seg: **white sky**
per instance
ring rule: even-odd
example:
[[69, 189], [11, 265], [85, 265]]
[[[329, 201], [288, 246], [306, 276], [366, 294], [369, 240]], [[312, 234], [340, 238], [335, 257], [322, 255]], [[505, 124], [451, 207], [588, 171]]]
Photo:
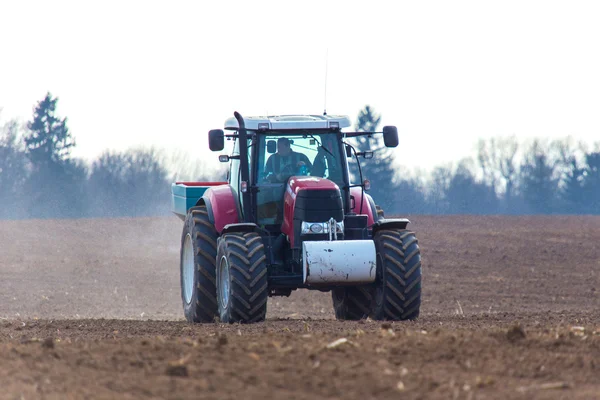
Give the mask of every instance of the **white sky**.
[[513, 134], [522, 139], [530, 137], [558, 138], [569, 135], [591, 143], [600, 138], [600, 1], [410, 1], [394, 2], [272, 1], [212, 2], [190, 1], [46, 1], [0, 0], [0, 92], [1, 122], [11, 118], [30, 119], [34, 105], [49, 91], [59, 97], [58, 114], [66, 117], [77, 142], [76, 156], [92, 159], [107, 148], [120, 150], [142, 145], [185, 151], [216, 161], [207, 148], [207, 130], [220, 127], [235, 109], [245, 115], [306, 113], [319, 114], [323, 111], [326, 52], [328, 48], [327, 113], [349, 115], [353, 120], [366, 103], [383, 115], [383, 124], [398, 125], [401, 143], [396, 152], [404, 166], [427, 168], [473, 154], [477, 138]]

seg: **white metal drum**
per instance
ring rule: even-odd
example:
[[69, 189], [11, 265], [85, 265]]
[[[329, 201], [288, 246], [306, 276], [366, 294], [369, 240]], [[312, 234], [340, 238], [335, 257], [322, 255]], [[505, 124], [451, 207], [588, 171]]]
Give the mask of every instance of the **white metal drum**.
[[303, 241], [303, 279], [305, 284], [312, 285], [351, 284], [364, 284], [374, 282], [376, 274], [376, 252], [374, 242], [370, 240], [360, 240], [342, 241]]

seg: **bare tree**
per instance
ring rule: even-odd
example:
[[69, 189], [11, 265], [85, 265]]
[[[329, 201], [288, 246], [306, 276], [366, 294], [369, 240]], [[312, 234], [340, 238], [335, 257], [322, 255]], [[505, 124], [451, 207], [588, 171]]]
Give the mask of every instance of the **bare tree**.
[[443, 214], [448, 211], [449, 207], [446, 194], [449, 188], [453, 173], [452, 172], [452, 163], [445, 166], [439, 166], [434, 169], [431, 175], [431, 180], [427, 189], [427, 198], [432, 207], [432, 212], [436, 214]]
[[487, 141], [481, 139], [478, 144], [478, 152], [477, 159], [485, 182], [494, 188], [498, 194], [503, 194], [505, 202], [509, 205], [514, 196], [519, 172], [519, 161], [517, 157], [519, 146], [515, 136], [503, 138], [492, 138]]
[[159, 152], [153, 149], [137, 149], [122, 153], [105, 152], [92, 164], [91, 173], [88, 181], [89, 187], [88, 191], [91, 195], [90, 208], [90, 213], [95, 216], [105, 215], [110, 216], [140, 216], [168, 214], [170, 195], [169, 182], [163, 160]]
[[24, 216], [25, 209], [22, 203], [23, 189], [27, 176], [29, 167], [24, 147], [21, 141], [21, 128], [19, 123], [15, 120], [11, 120], [0, 127], [0, 217], [7, 218], [19, 218]]
[[227, 174], [228, 164], [220, 163], [216, 162], [217, 156], [210, 154], [214, 162], [207, 161], [205, 156], [203, 160], [199, 157], [195, 157], [190, 153], [182, 150], [169, 153], [165, 158], [165, 166], [169, 172], [169, 175], [173, 181], [222, 181], [226, 179]]

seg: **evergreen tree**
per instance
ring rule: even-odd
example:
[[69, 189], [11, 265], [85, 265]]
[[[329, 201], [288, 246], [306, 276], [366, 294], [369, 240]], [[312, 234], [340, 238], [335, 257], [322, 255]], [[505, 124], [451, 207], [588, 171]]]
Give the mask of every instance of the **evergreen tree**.
[[485, 214], [496, 213], [498, 210], [498, 199], [494, 187], [483, 182], [478, 182], [468, 166], [468, 161], [464, 160], [459, 165], [455, 173], [450, 180], [445, 197], [448, 203], [448, 212], [452, 214]]
[[[415, 179], [410, 178], [408, 179], [401, 179], [398, 183], [395, 190], [400, 193], [399, 200], [399, 204], [397, 208], [402, 215], [411, 214], [425, 214], [430, 212], [422, 185]], [[391, 210], [393, 210], [397, 207], [392, 207]]]
[[586, 164], [584, 172], [583, 185], [583, 201], [586, 205], [585, 208], [585, 212], [595, 214], [600, 214], [600, 152], [592, 152], [585, 155]]
[[[360, 163], [362, 171], [363, 179], [370, 179], [372, 189], [368, 192], [373, 198], [376, 204], [380, 205], [384, 210], [389, 215], [399, 212], [406, 212], [403, 206], [403, 198], [397, 187], [396, 170], [394, 166], [394, 155], [391, 149], [384, 147], [382, 134], [370, 136], [360, 136], [352, 139], [352, 143], [358, 152], [369, 151], [374, 151], [374, 158], [369, 160], [361, 158]], [[381, 120], [381, 116], [374, 112], [373, 108], [368, 105], [359, 113], [355, 128], [358, 132], [372, 132], [377, 130]], [[350, 168], [351, 174], [355, 183], [359, 181], [360, 177], [356, 162], [350, 162]]]
[[28, 133], [25, 138], [26, 153], [32, 167], [32, 172], [28, 180], [26, 187], [28, 195], [30, 215], [34, 217], [79, 217], [83, 215], [83, 211], [86, 203], [84, 187], [87, 174], [86, 168], [81, 162], [71, 159], [71, 151], [75, 145], [75, 141], [68, 129], [66, 123], [66, 118], [61, 119], [55, 115], [58, 98], [54, 98], [48, 92], [44, 99], [39, 102], [34, 110], [33, 120], [27, 123]]
[[557, 164], [551, 160], [549, 149], [543, 147], [537, 139], [532, 144], [520, 169], [521, 180], [523, 198], [530, 208], [529, 211], [535, 213], [549, 214], [556, 211], [559, 189], [559, 180], [555, 175]]
[[70, 158], [71, 149], [75, 146], [75, 142], [66, 125], [67, 118], [60, 119], [56, 115], [56, 107], [58, 98], [52, 98], [51, 94], [47, 93], [44, 99], [40, 101], [34, 111], [33, 120], [27, 123], [30, 134], [25, 137], [25, 143], [27, 148], [28, 156], [35, 168], [51, 168], [56, 165], [64, 165]]
[[585, 213], [588, 206], [586, 202], [584, 185], [585, 181], [586, 171], [585, 167], [580, 167], [575, 158], [572, 157], [567, 167], [566, 175], [564, 179], [564, 186], [561, 192], [561, 197], [563, 201], [564, 212], [574, 214], [578, 214]]

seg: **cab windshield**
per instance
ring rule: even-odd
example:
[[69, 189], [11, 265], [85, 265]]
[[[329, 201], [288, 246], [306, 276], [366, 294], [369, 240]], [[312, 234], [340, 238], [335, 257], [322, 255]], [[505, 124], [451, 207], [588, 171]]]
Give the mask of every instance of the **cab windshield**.
[[257, 159], [257, 183], [259, 190], [257, 195], [258, 217], [258, 225], [280, 224], [283, 218], [283, 196], [288, 179], [292, 176], [314, 176], [328, 179], [336, 183], [341, 189], [344, 185], [344, 176], [342, 154], [339, 147], [339, 141], [336, 133], [285, 134], [279, 133], [259, 134], [256, 151]]

